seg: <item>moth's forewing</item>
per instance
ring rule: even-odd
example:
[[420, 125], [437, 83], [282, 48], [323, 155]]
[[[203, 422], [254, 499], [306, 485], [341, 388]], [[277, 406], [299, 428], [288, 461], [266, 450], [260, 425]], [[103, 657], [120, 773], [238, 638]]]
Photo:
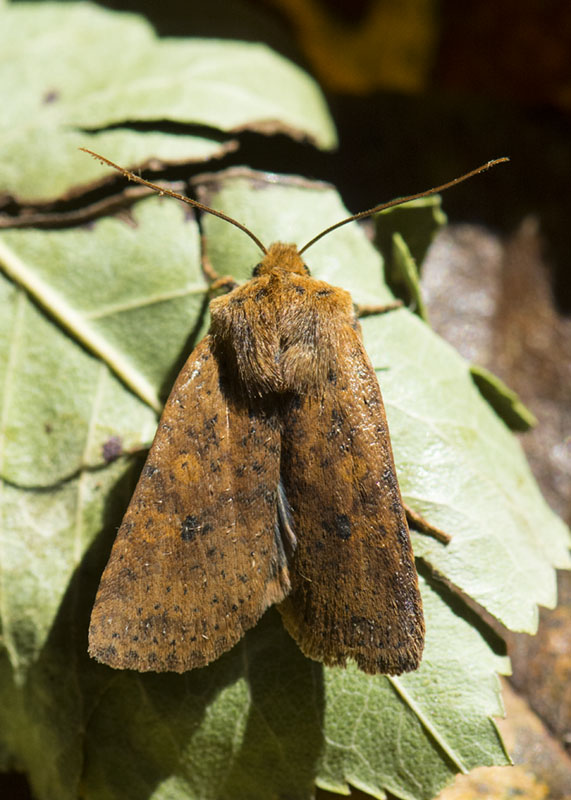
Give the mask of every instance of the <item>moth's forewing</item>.
[[357, 331], [345, 324], [340, 332], [337, 366], [322, 397], [296, 397], [283, 415], [282, 452], [282, 479], [298, 543], [290, 567], [292, 592], [280, 607], [286, 627], [306, 655], [330, 665], [344, 665], [347, 658], [352, 658], [367, 673], [399, 674], [419, 667], [424, 642], [424, 620], [410, 538], [397, 479], [382, 398], [376, 376]]
[[164, 410], [152, 448], [123, 521], [102, 578], [92, 614], [89, 638], [89, 654], [113, 667], [160, 671], [184, 671], [207, 664], [234, 645], [272, 603], [282, 600], [290, 588], [283, 550], [276, 534], [277, 490], [279, 475], [279, 429], [273, 413], [249, 413], [244, 404], [234, 399], [230, 380], [221, 374], [212, 336], [207, 336], [191, 355], [176, 382]]

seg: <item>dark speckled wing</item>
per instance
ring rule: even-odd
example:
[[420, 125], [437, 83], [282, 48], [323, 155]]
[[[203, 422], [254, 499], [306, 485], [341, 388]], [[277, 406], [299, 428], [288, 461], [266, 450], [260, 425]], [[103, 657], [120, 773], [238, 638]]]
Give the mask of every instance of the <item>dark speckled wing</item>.
[[290, 569], [292, 592], [279, 607], [287, 629], [307, 656], [331, 665], [343, 665], [350, 657], [367, 673], [399, 674], [419, 667], [424, 641], [424, 622], [415, 566], [392, 453], [379, 384], [357, 331], [345, 324], [340, 333], [337, 367], [322, 398], [295, 397], [283, 417], [281, 476], [297, 542]]
[[113, 667], [160, 671], [183, 671], [207, 664], [234, 645], [272, 603], [282, 600], [289, 590], [289, 578], [280, 538], [276, 536], [280, 449], [280, 431], [274, 412], [246, 405], [225, 382], [210, 336], [206, 336], [190, 357], [177, 379], [161, 418], [157, 434], [103, 574], [91, 618], [89, 654]]

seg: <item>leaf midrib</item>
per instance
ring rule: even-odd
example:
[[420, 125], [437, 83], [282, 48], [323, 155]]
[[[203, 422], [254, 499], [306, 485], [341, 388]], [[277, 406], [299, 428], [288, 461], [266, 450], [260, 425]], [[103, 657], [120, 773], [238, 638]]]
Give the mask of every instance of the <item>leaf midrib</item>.
[[160, 414], [162, 405], [155, 389], [151, 384], [120, 351], [115, 348], [100, 334], [89, 325], [86, 318], [73, 309], [66, 300], [35, 274], [19, 256], [0, 239], [0, 261], [6, 274], [32, 298], [73, 337], [97, 357], [104, 361], [115, 374], [144, 402]]

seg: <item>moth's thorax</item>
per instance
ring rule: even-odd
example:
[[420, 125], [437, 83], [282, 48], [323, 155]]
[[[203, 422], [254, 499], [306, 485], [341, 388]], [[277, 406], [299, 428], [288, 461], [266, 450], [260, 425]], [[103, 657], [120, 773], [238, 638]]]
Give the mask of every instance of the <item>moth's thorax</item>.
[[[212, 321], [210, 332], [216, 339], [218, 351], [226, 363], [232, 377], [235, 373], [250, 396], [260, 396], [273, 392], [290, 392], [318, 395], [323, 393], [328, 382], [335, 380], [336, 358], [341, 337], [358, 327], [350, 295], [346, 291], [310, 277], [305, 268], [300, 273], [295, 258], [304, 265], [293, 245], [272, 245], [262, 264], [266, 271], [256, 270], [256, 277], [229, 293], [212, 301], [210, 307]], [[284, 247], [287, 258], [268, 267], [267, 258], [277, 252]]]

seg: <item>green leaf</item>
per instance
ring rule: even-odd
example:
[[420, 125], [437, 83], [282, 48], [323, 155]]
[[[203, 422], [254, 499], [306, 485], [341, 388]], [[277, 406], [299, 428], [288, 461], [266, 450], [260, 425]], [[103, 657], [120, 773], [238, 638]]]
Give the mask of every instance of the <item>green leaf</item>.
[[396, 282], [401, 288], [399, 295], [407, 297], [407, 304], [411, 310], [415, 311], [422, 320], [428, 321], [427, 311], [422, 296], [418, 268], [405, 241], [399, 233], [393, 234], [391, 263], [392, 267], [392, 286]]
[[426, 321], [426, 313], [422, 299], [419, 283], [418, 270], [435, 235], [446, 222], [446, 217], [441, 207], [441, 197], [436, 194], [386, 209], [375, 216], [375, 244], [385, 256], [386, 264], [387, 282], [399, 297]]
[[503, 714], [498, 692], [499, 684], [495, 671], [506, 672], [509, 662], [492, 652], [476, 629], [452, 610], [435, 586], [421, 580], [423, 602], [429, 625], [422, 664], [416, 672], [395, 678], [365, 677], [355, 668], [325, 671], [326, 700], [325, 728], [328, 745], [318, 778], [319, 785], [330, 790], [346, 791], [346, 782], [378, 797], [386, 790], [406, 799], [431, 798], [458, 772], [467, 772], [478, 765], [509, 762], [491, 717]]
[[479, 365], [471, 364], [471, 377], [483, 396], [496, 412], [512, 430], [525, 431], [536, 426], [538, 421], [531, 411], [525, 406], [517, 394], [511, 389], [497, 376], [485, 368]]
[[[508, 669], [496, 642], [453, 595], [432, 579], [421, 582], [428, 626], [426, 653], [418, 672], [396, 679], [367, 676], [355, 669], [327, 669], [302, 657], [273, 610], [232, 650], [209, 667], [179, 676], [116, 672], [87, 659], [86, 629], [96, 586], [137, 474], [127, 458], [107, 465], [100, 451], [110, 436], [120, 436], [127, 450], [148, 440], [156, 418], [151, 405], [164, 396], [184, 356], [204, 329], [205, 282], [201, 274], [196, 225], [176, 203], [152, 198], [136, 204], [131, 221], [107, 219], [75, 231], [11, 231], [0, 234], [0, 260], [5, 270], [2, 323], [2, 505], [0, 599], [3, 649], [0, 662], [0, 753], [29, 773], [38, 800], [151, 798], [157, 800], [284, 796], [310, 798], [314, 783], [343, 792], [349, 783], [381, 797], [384, 789], [404, 798], [431, 798], [457, 771], [507, 760], [491, 717], [501, 712], [496, 673]], [[567, 565], [567, 531], [542, 500], [516, 442], [473, 385], [468, 364], [405, 309], [363, 320], [365, 342], [381, 381], [402, 490], [408, 503], [454, 537], [447, 547], [419, 534], [414, 536], [415, 554], [509, 625], [528, 629], [534, 626], [537, 602], [554, 602], [553, 565]], [[322, 228], [346, 215], [335, 192], [301, 182], [233, 173], [203, 185], [204, 198], [252, 227], [266, 244], [278, 238], [303, 244]], [[313, 275], [349, 289], [358, 303], [384, 303], [392, 297], [383, 282], [382, 259], [355, 224], [325, 237], [306, 253]], [[216, 218], [203, 219], [208, 258], [219, 274], [247, 278], [260, 255], [249, 238]], [[152, 388], [152, 403], [140, 388]]]
[[[322, 95], [310, 76], [263, 45], [213, 40], [160, 39], [140, 16], [107, 11], [89, 3], [24, 3], [0, 7], [0, 85], [2, 92], [0, 191], [24, 201], [49, 201], [71, 192], [78, 185], [101, 179], [106, 174], [97, 163], [77, 151], [80, 146], [91, 148], [126, 166], [152, 161], [156, 165], [208, 160], [223, 154], [237, 142], [220, 140], [219, 130], [227, 135], [246, 129], [270, 133], [281, 132], [308, 139], [324, 149], [335, 146], [335, 132]], [[212, 136], [192, 135], [190, 129], [175, 135], [153, 131], [142, 133], [132, 129], [133, 124], [166, 122], [213, 128]]]
[[[147, 406], [157, 409], [175, 377], [173, 371], [187, 352], [195, 325], [199, 325], [207, 286], [200, 269], [199, 239], [196, 224], [188, 220], [182, 207], [153, 198], [138, 205], [132, 221], [105, 219], [92, 228], [53, 232], [5, 231], [0, 239], [0, 257], [5, 272], [15, 283], [4, 279], [0, 287], [2, 304], [6, 311], [0, 322], [4, 358], [0, 362], [0, 378], [4, 387], [3, 408], [4, 453], [0, 475], [16, 485], [33, 487], [53, 484], [85, 467], [102, 464], [104, 443], [112, 436], [120, 437], [126, 450], [150, 442], [157, 418]], [[128, 385], [136, 394], [124, 391]]]
[[[0, 754], [4, 769], [16, 768], [27, 773], [37, 798], [77, 800], [83, 767], [85, 748], [85, 731], [89, 718], [103, 691], [102, 672], [87, 656], [87, 622], [102, 564], [100, 532], [114, 533], [118, 519], [134, 487], [131, 465], [122, 460], [94, 472], [84, 471], [80, 476], [43, 491], [23, 490], [0, 482], [2, 518], [0, 597], [2, 648], [0, 652]], [[96, 571], [89, 570], [96, 556]]]

